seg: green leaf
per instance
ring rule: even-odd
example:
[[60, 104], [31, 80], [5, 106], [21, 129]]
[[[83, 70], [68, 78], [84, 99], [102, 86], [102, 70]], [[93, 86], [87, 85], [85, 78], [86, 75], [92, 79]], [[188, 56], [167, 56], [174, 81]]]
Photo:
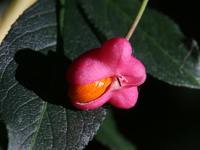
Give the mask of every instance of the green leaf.
[[[102, 108], [87, 111], [77, 110], [69, 101], [66, 94], [67, 86], [65, 79], [66, 70], [73, 59], [88, 48], [95, 46], [94, 42], [91, 44], [86, 42], [94, 40], [99, 45], [97, 38], [90, 36], [80, 37], [81, 27], [87, 28], [87, 30], [83, 29], [86, 35], [91, 35], [92, 33], [81, 15], [76, 3], [76, 1], [70, 1], [72, 8], [66, 5], [61, 10], [55, 0], [39, 0], [37, 3], [24, 12], [24, 14], [13, 24], [11, 29], [0, 47], [0, 119], [4, 121], [8, 130], [9, 145], [9, 149], [69, 149], [82, 149], [92, 138], [97, 131], [106, 114], [106, 109]], [[71, 31], [71, 26], [78, 31], [73, 33], [73, 36], [66, 31]], [[85, 44], [74, 45], [78, 40]], [[63, 38], [65, 42], [64, 50], [62, 40]], [[80, 23], [74, 24], [75, 19]], [[59, 27], [57, 23], [61, 23]], [[65, 26], [69, 28], [65, 30]]]
[[[198, 54], [190, 55], [186, 60], [184, 60], [188, 53], [190, 48], [190, 43], [186, 44], [188, 41], [179, 28], [174, 22], [164, 15], [156, 11], [147, 8], [132, 37], [130, 40], [131, 43], [134, 48], [134, 56], [142, 61], [145, 66], [148, 73], [153, 76], [157, 78], [173, 85], [179, 86], [183, 86], [193, 88], [200, 88], [200, 58]], [[115, 37], [124, 37], [136, 16], [141, 4], [138, 0], [94, 0], [83, 0], [81, 6], [87, 15], [90, 22], [92, 23], [96, 30], [106, 37], [106, 40]]]
[[103, 122], [103, 125], [102, 125], [97, 133], [98, 134], [94, 136], [95, 139], [99, 141], [103, 144], [107, 146], [112, 150], [136, 150], [136, 147], [128, 140], [120, 134], [116, 126], [114, 119], [112, 115], [112, 112], [109, 108], [108, 114], [107, 112], [106, 118]]
[[[79, 56], [81, 54], [91, 49], [95, 48], [99, 48], [101, 45], [101, 44], [84, 18], [83, 14], [81, 13], [79, 8], [77, 8], [77, 4], [70, 0], [66, 0], [64, 22], [63, 35], [64, 33], [64, 41], [65, 55], [72, 60], [73, 60]], [[70, 20], [70, 24], [69, 22]]]

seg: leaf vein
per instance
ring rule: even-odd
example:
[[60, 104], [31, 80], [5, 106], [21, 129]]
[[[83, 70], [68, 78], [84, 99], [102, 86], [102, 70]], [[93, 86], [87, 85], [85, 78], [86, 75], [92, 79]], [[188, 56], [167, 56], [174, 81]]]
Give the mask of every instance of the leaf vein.
[[21, 132], [30, 127], [34, 124], [38, 122], [37, 121], [40, 119], [36, 119], [35, 121], [28, 125], [18, 131], [15, 132], [17, 133]]
[[19, 109], [30, 102], [39, 98], [40, 97], [36, 97], [34, 98], [29, 100], [20, 105], [13, 113], [13, 122], [15, 118], [15, 115]]
[[44, 29], [52, 26], [56, 26], [58, 24], [48, 24], [50, 25], [46, 25], [38, 28], [34, 30], [26, 31], [22, 34], [18, 36], [15, 37], [12, 42], [9, 42], [11, 43], [7, 46], [10, 46], [18, 39], [22, 37], [28, 33], [33, 33], [42, 29]]
[[2, 101], [3, 109], [4, 107], [4, 102], [7, 97], [10, 90], [18, 84], [18, 82], [14, 84], [6, 91], [6, 94]]
[[9, 61], [8, 62], [5, 66], [1, 74], [0, 81], [0, 83], [6, 70], [8, 66], [13, 60], [13, 58]]
[[[54, 13], [55, 9], [51, 9], [53, 10], [46, 11], [39, 13], [33, 13], [35, 14], [27, 18], [22, 20], [21, 22], [19, 21], [21, 23], [25, 22], [38, 16], [40, 16], [50, 13]], [[11, 34], [17, 30], [18, 29], [20, 29], [20, 26], [16, 26], [18, 27], [13, 30], [11, 30], [10, 34]]]
[[30, 150], [32, 150], [33, 146], [34, 145], [39, 131], [43, 117], [47, 107], [47, 102], [45, 102], [44, 105], [43, 110], [41, 116], [39, 120], [39, 122], [38, 126], [36, 130], [35, 136], [32, 143], [30, 147]]
[[21, 149], [21, 148], [26, 141], [27, 139], [28, 141], [28, 137], [29, 137], [33, 134], [35, 133], [33, 132], [27, 136], [25, 140], [21, 143], [20, 144], [19, 148], [17, 149]]

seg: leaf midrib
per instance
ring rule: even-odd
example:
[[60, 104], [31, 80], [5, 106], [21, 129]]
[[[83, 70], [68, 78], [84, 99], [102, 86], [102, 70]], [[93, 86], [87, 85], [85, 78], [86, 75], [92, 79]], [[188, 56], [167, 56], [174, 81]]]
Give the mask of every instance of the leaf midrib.
[[30, 150], [32, 150], [33, 146], [34, 145], [39, 131], [42, 121], [44, 115], [47, 107], [47, 102], [45, 102], [44, 105], [44, 107], [39, 121], [36, 131], [33, 141], [30, 147]]

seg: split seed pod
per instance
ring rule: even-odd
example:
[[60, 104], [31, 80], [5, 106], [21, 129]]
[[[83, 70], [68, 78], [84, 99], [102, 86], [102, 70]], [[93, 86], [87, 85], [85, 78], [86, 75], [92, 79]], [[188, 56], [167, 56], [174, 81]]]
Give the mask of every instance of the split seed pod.
[[66, 75], [66, 79], [69, 84], [68, 94], [69, 98], [73, 105], [80, 109], [84, 109], [84, 110], [97, 108], [109, 101], [113, 105], [119, 108], [128, 109], [134, 106], [137, 100], [138, 96], [138, 91], [137, 86], [141, 85], [145, 81], [146, 77], [146, 73], [145, 68], [139, 60], [132, 56], [132, 48], [130, 43], [125, 38], [117, 37], [109, 40], [102, 44], [101, 48], [92, 49], [81, 55], [71, 64], [67, 71]]

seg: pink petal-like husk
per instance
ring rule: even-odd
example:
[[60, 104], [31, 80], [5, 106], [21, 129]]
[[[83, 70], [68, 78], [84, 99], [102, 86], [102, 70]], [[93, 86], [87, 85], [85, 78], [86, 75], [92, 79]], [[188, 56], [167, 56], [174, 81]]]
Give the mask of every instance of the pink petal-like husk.
[[82, 103], [75, 101], [72, 99], [70, 99], [70, 100], [74, 106], [80, 109], [85, 110], [94, 109], [99, 107], [106, 103], [112, 96], [114, 91], [109, 91], [111, 92], [108, 92], [103, 95], [97, 99], [93, 101], [86, 103]]
[[83, 103], [77, 102], [72, 99], [70, 99], [70, 100], [74, 106], [80, 109], [85, 110], [94, 109], [99, 107], [106, 103], [108, 101], [113, 105], [116, 107], [123, 109], [127, 109], [131, 108], [136, 104], [138, 96], [138, 92], [137, 87], [130, 87], [128, 88], [124, 88], [120, 90], [110, 91], [106, 93], [97, 99], [93, 101], [87, 103]]
[[113, 105], [119, 108], [128, 109], [134, 106], [137, 102], [138, 94], [137, 86], [141, 85], [145, 81], [146, 77], [145, 67], [143, 65], [140, 61], [131, 55], [132, 51], [132, 48], [129, 42], [123, 38], [119, 37], [115, 38], [109, 40], [102, 44], [102, 48], [93, 49], [79, 56], [70, 66], [67, 71], [66, 78], [67, 82], [73, 84], [82, 85], [92, 83], [104, 78], [109, 77], [119, 77], [120, 82], [122, 87], [117, 87], [111, 88], [115, 90], [109, 90], [100, 97], [92, 101], [87, 103], [83, 103], [77, 102], [71, 99], [72, 104], [77, 108], [86, 110], [89, 109], [94, 109], [100, 107], [108, 101]]
[[110, 70], [110, 66], [109, 68], [106, 64], [99, 60], [98, 54], [100, 49], [93, 49], [79, 56], [69, 67], [66, 74], [66, 79], [68, 83], [76, 84], [78, 85], [82, 85], [92, 83], [107, 77], [113, 76], [114, 74], [114, 72]]
[[118, 38], [113, 38], [109, 40], [102, 44], [100, 51], [100, 60], [102, 61], [109, 66], [111, 67], [109, 68], [113, 68], [113, 72], [114, 70], [116, 74], [116, 69], [118, 68], [119, 62], [121, 65], [128, 64], [126, 63], [130, 60], [132, 52], [132, 48], [131, 45], [125, 38], [117, 37]]
[[126, 39], [119, 37], [108, 40], [104, 43], [103, 43], [101, 48], [91, 50], [79, 56], [70, 66], [67, 71], [66, 78], [67, 82], [69, 83], [81, 85], [92, 83], [104, 78], [109, 77], [116, 75], [117, 75], [117, 68], [120, 62], [121, 65], [119, 66], [123, 66], [123, 64], [127, 64], [127, 63], [131, 58], [132, 49], [130, 44]]
[[127, 88], [123, 88], [119, 91], [114, 91], [113, 95], [112, 96], [109, 101], [110, 103], [116, 107], [123, 109], [127, 109], [131, 108], [136, 104], [138, 97], [138, 91], [137, 87], [131, 87]]
[[122, 76], [126, 78], [127, 81], [128, 79], [127, 84], [134, 86], [138, 86], [145, 82], [146, 77], [146, 73], [145, 68], [141, 62], [137, 59], [134, 57], [132, 55], [130, 59], [125, 66], [120, 63], [119, 64], [117, 70], [117, 71], [120, 77], [121, 76]]

